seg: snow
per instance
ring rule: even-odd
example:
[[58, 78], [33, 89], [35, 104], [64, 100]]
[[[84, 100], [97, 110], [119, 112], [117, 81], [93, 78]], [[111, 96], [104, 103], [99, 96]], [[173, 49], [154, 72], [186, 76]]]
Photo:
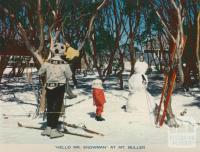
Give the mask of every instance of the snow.
[[[70, 135], [66, 135], [62, 138], [54, 139], [53, 140], [40, 135], [41, 131], [32, 129], [20, 128], [17, 126], [17, 122], [22, 122], [25, 124], [30, 124], [34, 126], [40, 126], [44, 121], [42, 117], [35, 117], [35, 114], [37, 102], [37, 94], [33, 91], [33, 87], [37, 92], [38, 80], [37, 71], [35, 70], [33, 74], [34, 85], [28, 84], [26, 76], [16, 79], [11, 79], [10, 83], [8, 82], [8, 78], [2, 78], [4, 83], [0, 84], [1, 91], [0, 94], [0, 144], [42, 144], [65, 145], [113, 145], [111, 144], [118, 145], [168, 145], [168, 134], [169, 128], [165, 125], [161, 128], [141, 120], [141, 113], [126, 113], [123, 107], [126, 105], [128, 98], [128, 83], [129, 73], [124, 73], [125, 90], [118, 90], [118, 80], [111, 76], [108, 82], [107, 80], [104, 84], [106, 100], [103, 116], [107, 121], [97, 122], [94, 118], [96, 108], [93, 105], [91, 93], [91, 88], [92, 80], [96, 79], [98, 75], [88, 75], [86, 78], [81, 75], [77, 75], [78, 84], [79, 84], [78, 88], [74, 89], [74, 93], [78, 95], [78, 98], [72, 99], [66, 99], [65, 103], [67, 107], [65, 110], [65, 118], [61, 117], [59, 121], [65, 121], [71, 124], [84, 125], [88, 128], [104, 134], [104, 137], [96, 135], [91, 139], [84, 138]], [[200, 122], [199, 118], [200, 112], [200, 88], [194, 87], [188, 92], [184, 92], [179, 90], [174, 93], [172, 99], [173, 99], [172, 106], [175, 114], [179, 119], [183, 120], [183, 117], [179, 115], [185, 108], [187, 112], [185, 115], [194, 119], [198, 123]], [[149, 91], [153, 97], [156, 103], [159, 103], [163, 80], [163, 76], [161, 75], [153, 74], [148, 76], [149, 78]], [[199, 124], [196, 127], [196, 144], [199, 145], [200, 141]], [[83, 130], [68, 128], [67, 129], [74, 132], [87, 134]], [[179, 129], [183, 128], [185, 124], [181, 121], [177, 120], [181, 125]], [[19, 115], [17, 116], [12, 116], [4, 117], [3, 114], [12, 115]], [[32, 115], [30, 117], [26, 116], [30, 114]]]

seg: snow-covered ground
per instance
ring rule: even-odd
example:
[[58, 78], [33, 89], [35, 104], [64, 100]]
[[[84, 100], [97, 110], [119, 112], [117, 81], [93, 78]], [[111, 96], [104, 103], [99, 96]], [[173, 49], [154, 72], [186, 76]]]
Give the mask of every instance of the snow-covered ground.
[[[0, 89], [0, 144], [44, 144], [67, 145], [147, 145], [169, 145], [169, 133], [170, 129], [165, 125], [160, 128], [142, 121], [140, 115], [136, 113], [127, 113], [123, 108], [127, 101], [128, 95], [128, 85], [127, 87], [128, 74], [124, 73], [125, 90], [119, 90], [118, 81], [115, 77], [111, 77], [104, 84], [106, 99], [105, 110], [104, 108], [103, 117], [107, 120], [102, 122], [97, 122], [94, 118], [95, 110], [91, 96], [91, 86], [92, 80], [96, 78], [96, 75], [88, 75], [86, 78], [81, 75], [77, 75], [78, 84], [78, 88], [73, 90], [74, 93], [78, 95], [78, 97], [74, 99], [66, 99], [65, 102], [67, 108], [65, 110], [65, 118], [60, 117], [60, 121], [64, 121], [73, 124], [84, 125], [89, 129], [95, 130], [104, 134], [105, 136], [92, 135], [95, 137], [89, 139], [70, 135], [66, 135], [62, 138], [52, 139], [40, 135], [41, 131], [32, 129], [20, 128], [17, 126], [17, 122], [21, 122], [25, 124], [29, 124], [33, 126], [40, 126], [44, 122], [42, 117], [34, 117], [37, 106], [37, 101], [36, 99], [38, 87], [38, 79], [37, 72], [33, 72], [33, 85], [29, 84], [26, 75], [22, 78], [9, 79], [8, 83], [8, 78], [4, 77]], [[183, 123], [184, 116], [180, 116], [181, 111], [187, 110], [186, 116], [196, 121], [196, 123], [200, 123], [199, 114], [200, 116], [200, 89], [193, 87], [188, 93], [181, 90], [176, 91], [173, 95], [172, 100], [173, 98], [172, 106], [175, 114], [178, 119], [177, 120], [181, 126], [175, 132], [180, 132], [184, 127], [192, 121]], [[162, 86], [162, 75], [152, 74], [149, 77], [149, 92], [153, 95], [155, 103], [159, 103]], [[195, 142], [196, 146], [200, 146], [200, 130], [199, 125], [195, 125], [195, 132], [196, 138]], [[83, 130], [68, 128], [67, 129], [73, 132], [87, 134]], [[31, 113], [30, 117], [26, 116]], [[5, 113], [7, 117], [3, 116]], [[194, 124], [190, 124], [191, 127]]]

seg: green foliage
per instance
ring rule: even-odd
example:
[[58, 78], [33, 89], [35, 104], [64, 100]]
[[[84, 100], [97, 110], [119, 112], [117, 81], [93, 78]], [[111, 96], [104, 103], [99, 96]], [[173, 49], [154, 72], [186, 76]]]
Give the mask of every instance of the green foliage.
[[145, 5], [145, 0], [124, 0], [125, 6], [124, 10], [125, 14], [126, 14], [130, 15], [139, 10], [141, 10], [139, 9]]
[[3, 7], [8, 9], [11, 13], [15, 13], [18, 12], [21, 7], [22, 1], [20, 0], [0, 0], [0, 3]]
[[106, 29], [101, 29], [96, 37], [96, 40], [97, 44], [96, 42], [98, 52], [99, 54], [103, 54], [107, 52], [112, 50], [113, 48], [114, 50], [114, 39], [113, 35], [110, 34], [108, 30], [107, 32]]
[[90, 56], [92, 56], [92, 51], [90, 47], [90, 45], [88, 41], [87, 40], [83, 48], [83, 50]]

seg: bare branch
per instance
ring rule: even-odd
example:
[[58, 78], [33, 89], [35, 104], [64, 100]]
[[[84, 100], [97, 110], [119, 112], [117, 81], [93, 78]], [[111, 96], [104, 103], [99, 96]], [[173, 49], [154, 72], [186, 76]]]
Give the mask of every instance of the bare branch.
[[[179, 37], [180, 35], [179, 40], [180, 38], [179, 43], [179, 45], [182, 47], [184, 43], [184, 41], [182, 39], [184, 34], [183, 33], [183, 29], [182, 24], [184, 19], [185, 18], [181, 16], [181, 10], [180, 9], [182, 8], [181, 4], [179, 5], [180, 7], [177, 6], [174, 0], [170, 0], [175, 9], [177, 13], [178, 26], [179, 32]], [[180, 52], [182, 56], [182, 54], [181, 52], [183, 51]], [[179, 2], [180, 4], [180, 1]]]
[[[197, 65], [199, 72], [199, 79], [200, 77], [200, 11], [199, 11], [197, 19], [197, 37], [196, 52], [197, 64], [199, 65]], [[200, 83], [200, 78], [199, 81]]]
[[149, 0], [153, 7], [156, 13], [160, 20], [162, 25], [163, 25], [165, 30], [169, 36], [173, 41], [173, 42], [177, 42], [176, 41], [174, 37], [171, 33], [167, 26], [163, 20], [160, 14], [156, 8], [155, 4], [150, 0]]
[[34, 49], [30, 42], [26, 33], [26, 32], [22, 26], [21, 23], [18, 23], [17, 26], [21, 33], [20, 34], [22, 37], [27, 48], [32, 52], [36, 51], [35, 50], [35, 47]]
[[38, 7], [37, 11], [39, 19], [40, 33], [39, 37], [40, 43], [39, 47], [37, 51], [40, 52], [43, 50], [44, 46], [44, 21], [41, 10], [41, 0], [38, 0]]
[[20, 31], [25, 44], [27, 48], [33, 55], [38, 61], [40, 64], [43, 64], [43, 60], [41, 56], [36, 52], [36, 50], [31, 44], [24, 29], [21, 24], [22, 23], [18, 23], [17, 26]]
[[90, 20], [89, 27], [85, 37], [83, 41], [78, 48], [79, 51], [82, 49], [86, 41], [89, 37], [92, 30], [93, 23], [98, 13], [98, 11], [104, 7], [108, 1], [109, 0], [103, 0], [103, 2], [97, 7], [96, 11], [92, 16]]

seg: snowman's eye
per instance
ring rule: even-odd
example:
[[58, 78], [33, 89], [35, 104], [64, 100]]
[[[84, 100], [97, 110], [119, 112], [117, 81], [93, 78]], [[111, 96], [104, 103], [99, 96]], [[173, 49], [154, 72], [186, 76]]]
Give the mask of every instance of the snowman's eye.
[[55, 53], [59, 53], [59, 50], [57, 49], [56, 48]]

